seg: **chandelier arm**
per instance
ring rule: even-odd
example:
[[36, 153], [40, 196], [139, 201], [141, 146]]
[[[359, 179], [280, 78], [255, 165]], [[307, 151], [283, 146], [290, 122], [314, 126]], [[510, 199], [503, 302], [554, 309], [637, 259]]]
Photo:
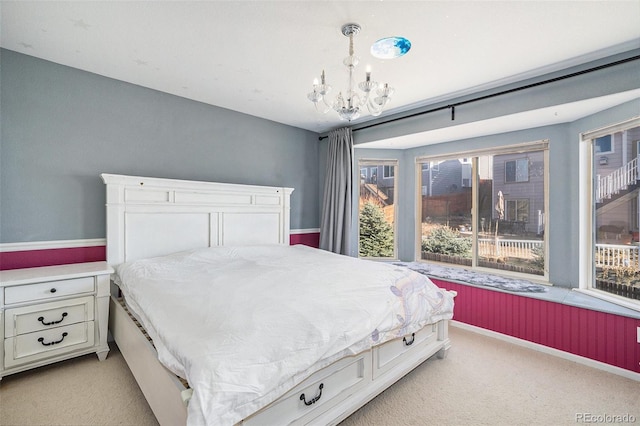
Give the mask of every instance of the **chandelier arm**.
[[331, 108], [332, 110], [332, 105], [331, 105], [327, 102], [326, 97], [323, 97], [322, 100], [323, 104], [327, 107], [322, 110], [323, 113], [327, 113]]
[[375, 116], [380, 115], [385, 105], [380, 105], [376, 103], [375, 102], [372, 98], [369, 98], [367, 104], [367, 108], [371, 114]]
[[364, 92], [363, 91], [364, 95], [362, 98], [362, 99], [359, 104], [362, 108], [370, 102], [370, 92]]

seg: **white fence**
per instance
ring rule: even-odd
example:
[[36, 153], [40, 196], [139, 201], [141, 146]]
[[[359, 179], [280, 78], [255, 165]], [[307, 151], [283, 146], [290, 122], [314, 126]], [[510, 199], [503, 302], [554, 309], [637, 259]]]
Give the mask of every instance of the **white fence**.
[[[515, 257], [525, 259], [534, 259], [533, 249], [537, 247], [543, 248], [544, 241], [538, 240], [521, 240], [489, 239], [478, 239], [478, 254], [482, 257]], [[640, 247], [627, 245], [596, 244], [595, 253], [595, 267], [611, 266], [634, 267], [640, 271]]]
[[600, 244], [596, 244], [595, 259], [595, 263], [597, 267], [611, 266], [616, 267], [633, 267], [637, 270], [640, 270], [639, 246]]
[[497, 245], [496, 243], [496, 239], [478, 239], [478, 255], [482, 257], [490, 257], [494, 256], [503, 257], [514, 257], [526, 259], [530, 259], [534, 258], [533, 249], [537, 247], [543, 248], [544, 241], [538, 240], [511, 240], [497, 239]]

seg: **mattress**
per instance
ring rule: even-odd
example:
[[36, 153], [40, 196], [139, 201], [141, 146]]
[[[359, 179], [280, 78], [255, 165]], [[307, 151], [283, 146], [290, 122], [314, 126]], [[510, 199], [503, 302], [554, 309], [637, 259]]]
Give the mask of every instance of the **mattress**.
[[194, 392], [188, 407], [188, 424], [234, 424], [273, 401], [312, 374], [343, 357], [356, 354], [389, 340], [417, 331], [425, 325], [453, 317], [453, 297], [448, 293], [438, 288], [425, 276], [405, 268], [386, 263], [361, 260], [303, 246], [270, 245], [266, 246], [205, 248], [117, 265], [115, 280], [125, 295], [128, 304], [152, 338], [161, 363], [188, 381]]

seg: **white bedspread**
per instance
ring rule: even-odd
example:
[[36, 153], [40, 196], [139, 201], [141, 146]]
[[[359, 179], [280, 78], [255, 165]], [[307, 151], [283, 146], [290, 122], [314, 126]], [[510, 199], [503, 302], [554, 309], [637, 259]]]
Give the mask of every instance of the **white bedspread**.
[[201, 249], [118, 265], [116, 279], [132, 309], [137, 313], [156, 345], [161, 363], [188, 380], [194, 392], [188, 408], [188, 425], [234, 424], [273, 401], [313, 373], [346, 355], [358, 353], [382, 342], [417, 331], [424, 325], [452, 317], [453, 299], [450, 294], [439, 289], [425, 276], [405, 268], [386, 263], [361, 260], [303, 246], [267, 246]]

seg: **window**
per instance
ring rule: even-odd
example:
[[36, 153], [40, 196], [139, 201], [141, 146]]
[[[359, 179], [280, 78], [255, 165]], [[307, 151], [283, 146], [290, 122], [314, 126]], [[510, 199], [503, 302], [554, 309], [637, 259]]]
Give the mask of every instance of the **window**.
[[[367, 258], [396, 258], [396, 243], [395, 234], [396, 212], [395, 188], [396, 182], [395, 177], [397, 165], [397, 160], [359, 160], [359, 169], [370, 169], [370, 179], [361, 179], [359, 191], [359, 214], [358, 218], [359, 236], [359, 256]], [[376, 180], [378, 168], [382, 169], [383, 179]]]
[[509, 183], [514, 182], [525, 182], [529, 180], [529, 164], [528, 159], [519, 159], [505, 162], [505, 182]]
[[594, 149], [595, 154], [602, 154], [609, 153], [613, 152], [613, 148], [611, 135], [606, 135], [601, 137], [594, 139], [593, 143]]
[[506, 219], [509, 220], [527, 222], [529, 218], [529, 199], [521, 199], [519, 200], [506, 200]]
[[[636, 304], [640, 299], [640, 284], [639, 225], [640, 176], [638, 172], [639, 149], [637, 141], [640, 137], [640, 118], [592, 132], [583, 135], [583, 146], [588, 153], [583, 164], [589, 164], [584, 173], [585, 185], [593, 195], [589, 198], [583, 197], [583, 205], [588, 206], [590, 214], [584, 222], [589, 232], [584, 232], [589, 252], [583, 254], [583, 263], [588, 270], [584, 271], [588, 284], [587, 288], [599, 290], [598, 294], [611, 295], [624, 303]], [[598, 154], [614, 152], [618, 155], [608, 155], [608, 162], [603, 162]]]
[[[419, 203], [420, 217], [418, 243], [421, 259], [439, 262], [460, 264], [476, 268], [489, 268], [529, 274], [546, 276], [545, 214], [547, 201], [546, 179], [548, 156], [548, 141], [500, 148], [457, 156], [437, 158], [417, 158], [421, 199]], [[440, 173], [434, 173], [433, 167], [425, 168], [423, 164], [438, 164]]]
[[[452, 157], [430, 162], [431, 166], [425, 170], [422, 166], [422, 160], [426, 164], [430, 163], [429, 159], [419, 160], [421, 175], [420, 187], [423, 188], [420, 206], [421, 213], [420, 234], [421, 259], [471, 265], [472, 246], [473, 242], [471, 232], [473, 228], [471, 212], [472, 200], [471, 187], [464, 187], [460, 185], [464, 167], [469, 165], [461, 158]], [[437, 170], [433, 165], [437, 163]]]

